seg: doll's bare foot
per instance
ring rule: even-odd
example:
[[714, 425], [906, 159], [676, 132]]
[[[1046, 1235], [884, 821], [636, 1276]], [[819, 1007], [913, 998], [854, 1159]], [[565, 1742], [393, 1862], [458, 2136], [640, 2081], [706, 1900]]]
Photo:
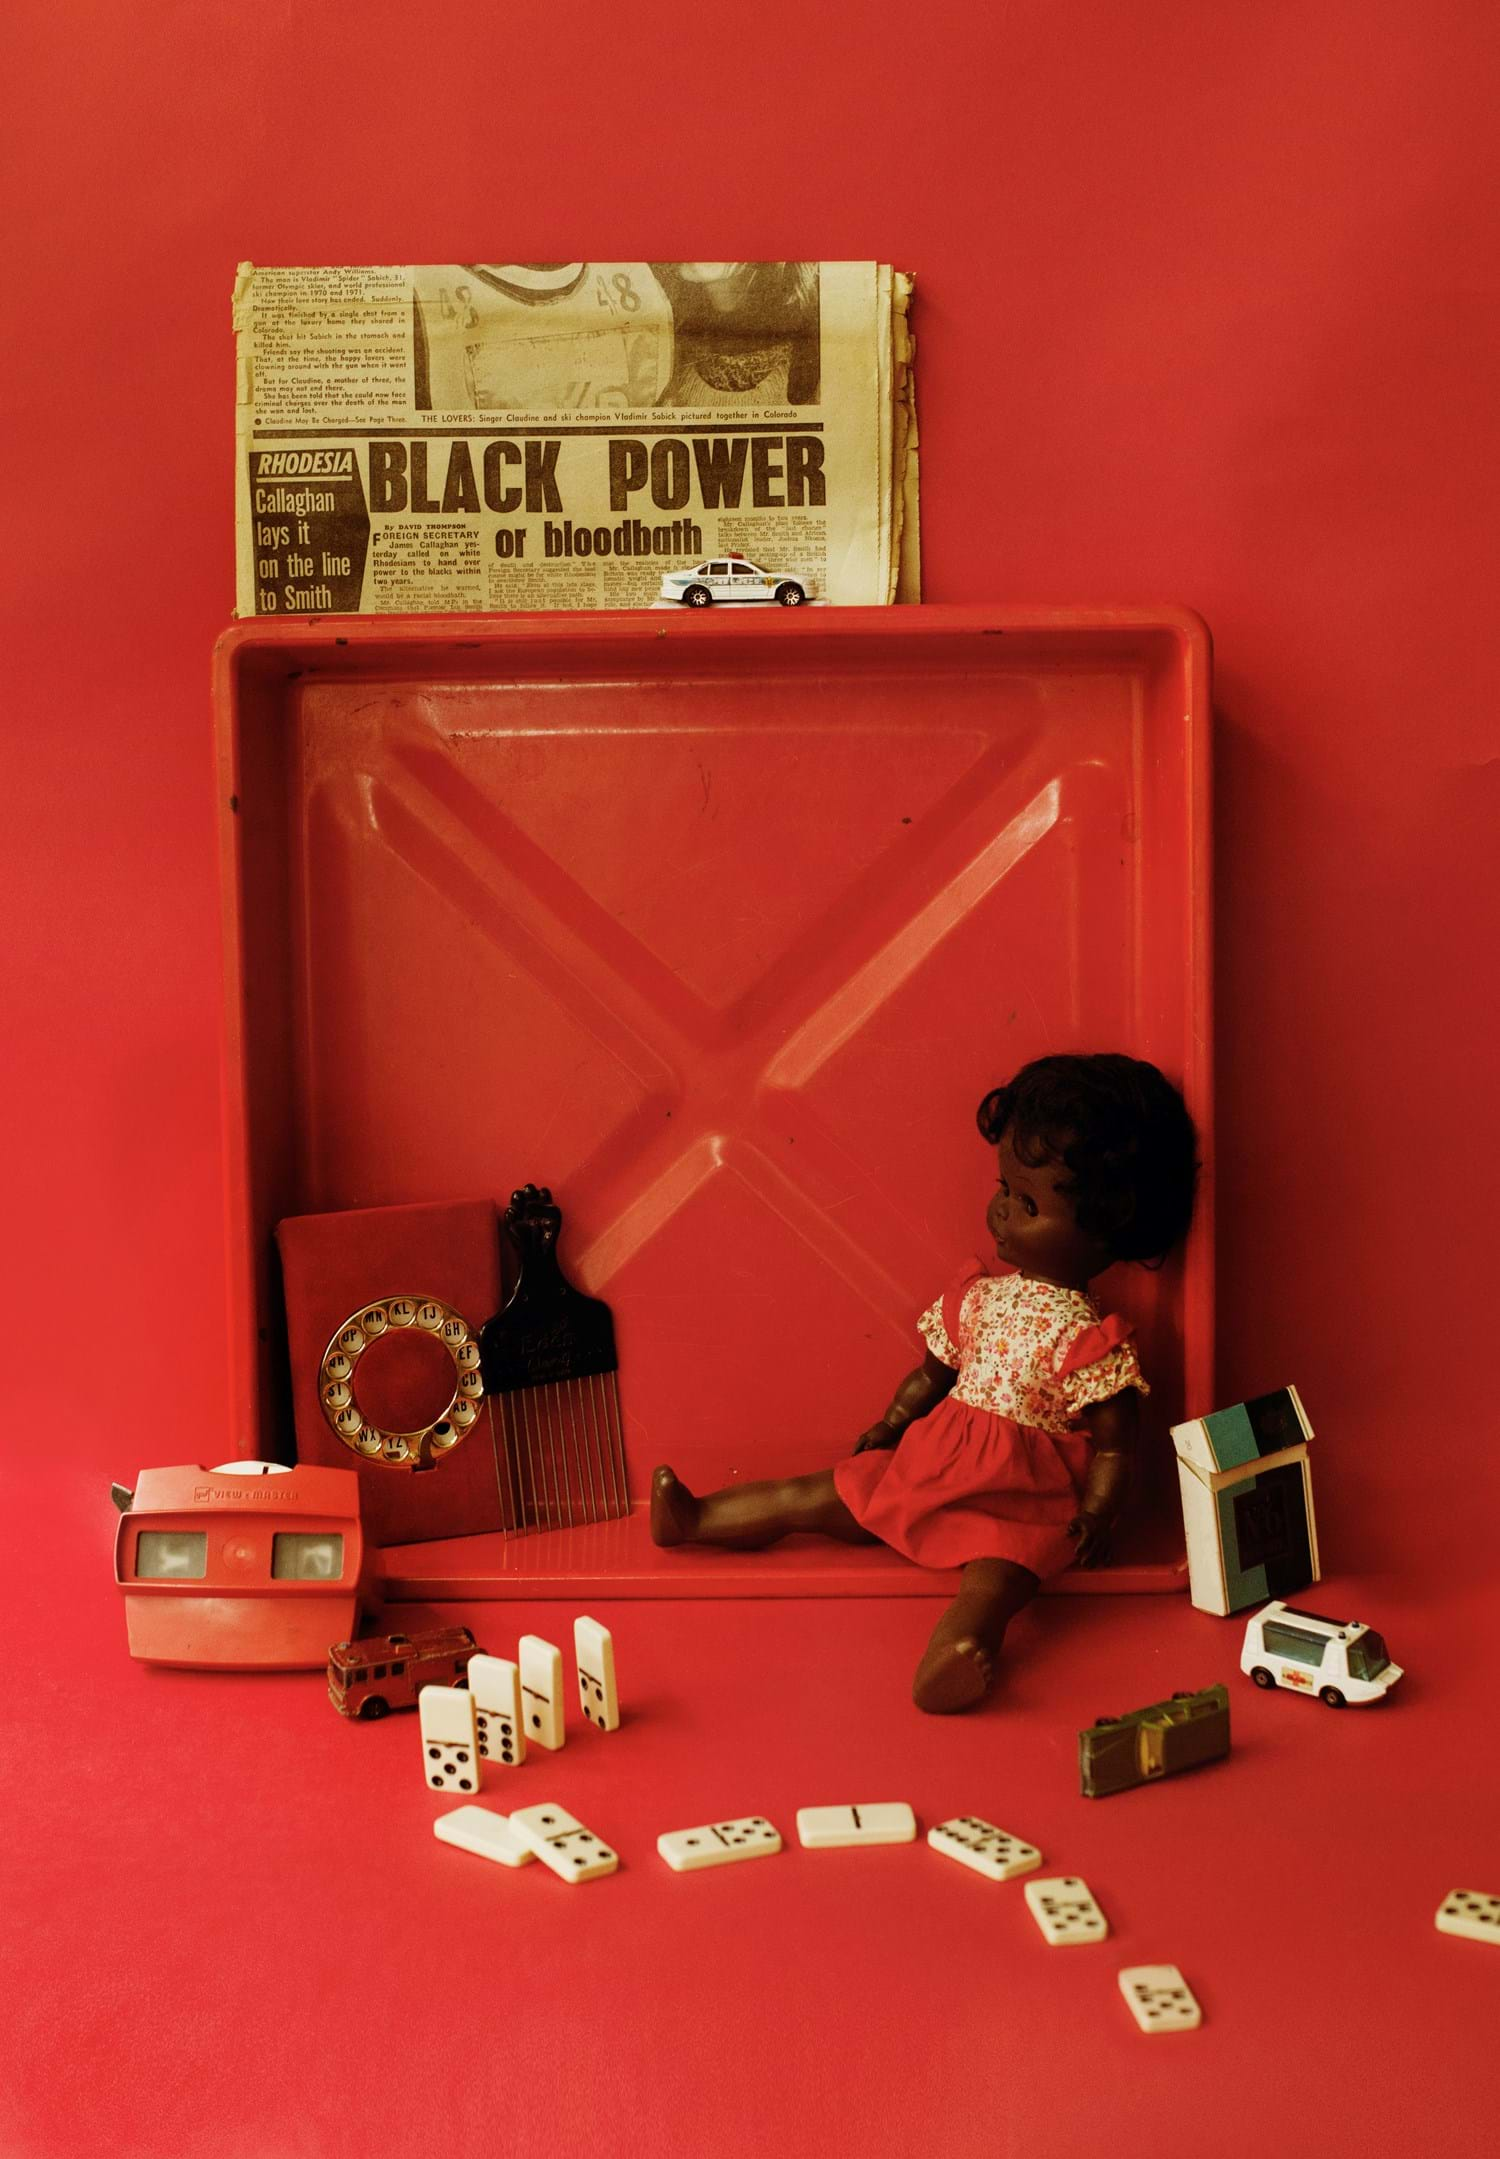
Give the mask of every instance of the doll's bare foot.
[[650, 1530], [653, 1543], [659, 1547], [672, 1547], [691, 1540], [696, 1532], [699, 1502], [679, 1480], [669, 1465], [661, 1465], [653, 1472], [650, 1502]]
[[913, 1698], [919, 1709], [936, 1714], [958, 1713], [976, 1706], [992, 1689], [999, 1655], [1008, 1623], [1037, 1593], [1038, 1579], [1030, 1570], [1004, 1559], [970, 1561], [963, 1569], [960, 1594], [937, 1622], [913, 1681]]
[[920, 1709], [933, 1714], [957, 1713], [976, 1706], [990, 1692], [995, 1676], [995, 1660], [990, 1650], [968, 1626], [953, 1627], [954, 1615], [952, 1608], [938, 1623], [913, 1680], [913, 1700]]

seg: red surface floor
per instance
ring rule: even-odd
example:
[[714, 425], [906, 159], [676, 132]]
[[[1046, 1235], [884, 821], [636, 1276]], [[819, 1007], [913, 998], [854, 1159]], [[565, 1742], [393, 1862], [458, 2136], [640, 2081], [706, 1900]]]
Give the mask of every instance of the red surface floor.
[[[108, 1560], [113, 1512], [95, 1481], [52, 1470], [20, 1484], [16, 1518], [53, 1525], [18, 1556], [12, 1587], [52, 1647], [44, 1674], [15, 1706], [5, 1763], [4, 1920], [23, 1980], [0, 2023], [0, 2151], [143, 2159], [391, 2159], [492, 2149], [515, 2155], [966, 2155], [1478, 2153], [1494, 2152], [1500, 1951], [1437, 1934], [1435, 1908], [1455, 1885], [1500, 1892], [1494, 1703], [1495, 1592], [1422, 1563], [1372, 1579], [1328, 1578], [1308, 1602], [1378, 1623], [1409, 1676], [1388, 1706], [1338, 1713], [1284, 1694], [1262, 1697], [1235, 1669], [1240, 1630], [1165, 1596], [1049, 1599], [1017, 1624], [1004, 1693], [980, 1715], [935, 1721], [909, 1707], [907, 1680], [937, 1605], [904, 1598], [593, 1603], [615, 1632], [625, 1723], [607, 1738], [572, 1718], [566, 1750], [491, 1776], [482, 1798], [498, 1807], [555, 1798], [620, 1849], [619, 1874], [572, 1890], [537, 1866], [512, 1874], [437, 1844], [411, 1714], [360, 1727], [337, 1718], [316, 1675], [244, 1677], [157, 1671], [130, 1662]], [[1071, 1952], [1044, 1947], [1015, 1884], [992, 1885], [917, 1845], [866, 1852], [805, 1853], [794, 1840], [799, 1805], [894, 1798], [909, 1800], [922, 1828], [960, 1811], [984, 1814], [1041, 1846], [1047, 1872], [1082, 1873], [1110, 1917], [1108, 1943]], [[1236, 1747], [1229, 1762], [1103, 1802], [1077, 1795], [1075, 1732], [1083, 1722], [1222, 1677], [1230, 1683]], [[704, 1874], [674, 1876], [654, 1852], [657, 1833], [741, 1812], [767, 1813], [788, 1841], [779, 1858]], [[1179, 1963], [1206, 2014], [1199, 2033], [1147, 2038], [1132, 2025], [1115, 1985], [1123, 1964]], [[508, 1601], [443, 1607], [501, 1655], [529, 1628], [568, 1645], [573, 1604]]]

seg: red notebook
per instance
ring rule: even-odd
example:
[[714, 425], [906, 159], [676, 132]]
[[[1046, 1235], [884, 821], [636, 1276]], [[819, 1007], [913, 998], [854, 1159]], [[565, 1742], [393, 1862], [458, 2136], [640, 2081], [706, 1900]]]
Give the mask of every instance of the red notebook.
[[365, 1539], [373, 1545], [404, 1544], [507, 1528], [492, 1422], [479, 1382], [478, 1330], [502, 1302], [499, 1222], [493, 1202], [478, 1200], [379, 1208], [285, 1218], [277, 1226], [285, 1292], [298, 1461], [357, 1471]]

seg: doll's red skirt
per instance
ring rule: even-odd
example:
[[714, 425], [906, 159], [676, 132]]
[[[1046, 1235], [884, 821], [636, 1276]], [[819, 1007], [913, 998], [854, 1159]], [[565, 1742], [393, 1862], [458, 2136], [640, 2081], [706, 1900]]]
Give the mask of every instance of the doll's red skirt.
[[1064, 1571], [1072, 1562], [1076, 1547], [1065, 1531], [1077, 1510], [1093, 1448], [1086, 1431], [1057, 1437], [962, 1403], [949, 1394], [931, 1413], [909, 1425], [895, 1450], [872, 1450], [842, 1460], [834, 1466], [835, 1489], [853, 1516], [876, 1537], [923, 1567], [948, 1570], [984, 1556], [1012, 1560], [1044, 1578]]

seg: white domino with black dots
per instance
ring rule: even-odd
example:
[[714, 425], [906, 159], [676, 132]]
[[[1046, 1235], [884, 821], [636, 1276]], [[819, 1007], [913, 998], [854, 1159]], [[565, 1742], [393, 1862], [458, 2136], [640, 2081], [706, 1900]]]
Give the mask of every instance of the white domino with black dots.
[[618, 1728], [620, 1720], [612, 1637], [609, 1631], [591, 1617], [581, 1616], [575, 1620], [574, 1633], [580, 1703], [585, 1718], [603, 1732], [612, 1732]]
[[798, 1838], [805, 1849], [823, 1849], [913, 1842], [917, 1823], [910, 1804], [889, 1802], [799, 1809], [797, 1815]]
[[1055, 1877], [1024, 1883], [1024, 1897], [1047, 1943], [1054, 1946], [1079, 1945], [1104, 1939], [1110, 1931], [1104, 1915], [1085, 1882], [1076, 1877]]
[[1444, 1900], [1436, 1915], [1435, 1924], [1439, 1931], [1478, 1941], [1500, 1943], [1500, 1896], [1456, 1888]]
[[571, 1883], [587, 1882], [616, 1871], [619, 1856], [591, 1831], [559, 1805], [548, 1802], [514, 1811], [510, 1817], [511, 1828], [538, 1858], [561, 1879]]
[[927, 1841], [933, 1849], [994, 1881], [1006, 1881], [1033, 1871], [1042, 1863], [1042, 1852], [1012, 1834], [981, 1818], [958, 1816], [928, 1830]]
[[526, 1738], [522, 1723], [520, 1677], [516, 1663], [478, 1652], [468, 1660], [468, 1683], [475, 1704], [478, 1746], [481, 1761], [512, 1767], [525, 1762]]
[[425, 1780], [434, 1791], [474, 1793], [479, 1787], [480, 1776], [475, 1703], [467, 1689], [429, 1686], [419, 1690], [419, 1712]]
[[1192, 2030], [1202, 2023], [1201, 2009], [1178, 1967], [1171, 1965], [1126, 1967], [1117, 1974], [1120, 1990], [1139, 2027], [1149, 2033]]
[[553, 1750], [563, 1747], [565, 1736], [562, 1651], [539, 1636], [527, 1635], [520, 1638], [518, 1651], [523, 1725], [527, 1739], [543, 1748]]
[[781, 1836], [766, 1818], [756, 1816], [660, 1834], [656, 1845], [660, 1856], [675, 1872], [691, 1871], [779, 1854], [783, 1848]]

